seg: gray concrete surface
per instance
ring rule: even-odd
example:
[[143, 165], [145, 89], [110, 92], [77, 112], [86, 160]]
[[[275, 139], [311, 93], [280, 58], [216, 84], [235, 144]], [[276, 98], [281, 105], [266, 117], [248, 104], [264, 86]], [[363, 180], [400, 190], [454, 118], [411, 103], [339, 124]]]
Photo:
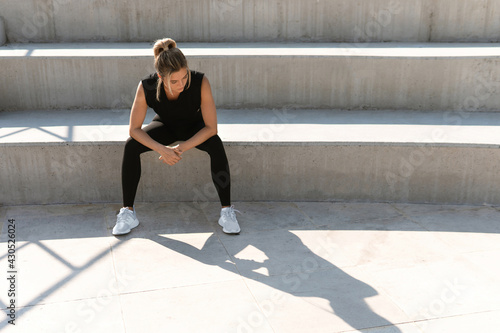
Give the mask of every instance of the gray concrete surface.
[[[3, 17], [0, 16], [0, 46], [3, 46], [7, 41], [7, 39], [5, 27], [5, 22], [3, 18]], [[1, 11], [0, 13], [1, 15]]]
[[[498, 44], [367, 44], [362, 46], [350, 44], [236, 44], [186, 44], [178, 44], [188, 58], [190, 68], [205, 72], [211, 83], [217, 105], [222, 108], [280, 108], [286, 106], [296, 108], [382, 109], [405, 110], [445, 110], [500, 111], [500, 48]], [[132, 103], [137, 85], [141, 78], [154, 71], [150, 44], [141, 43], [121, 44], [17, 44], [0, 48], [0, 64], [2, 68], [0, 83], [0, 110], [50, 109], [65, 108], [128, 108]]]
[[[496, 112], [422, 111], [403, 111], [381, 110], [376, 111], [307, 109], [301, 110], [289, 109], [217, 109], [219, 134], [224, 141], [242, 143], [318, 143], [331, 142], [352, 144], [361, 143], [412, 144], [442, 144], [479, 147], [496, 146], [500, 144], [500, 113]], [[99, 110], [41, 110], [0, 112], [0, 144], [66, 143], [123, 142], [128, 136], [130, 109]], [[155, 114], [152, 109], [148, 109], [144, 124], [148, 124], [153, 118]]]
[[168, 35], [182, 41], [225, 42], [283, 41], [374, 42], [384, 41], [421, 42], [481, 42], [499, 41], [500, 22], [496, 19], [500, 14], [500, 4], [494, 0], [448, 0], [444, 1], [422, 0], [374, 0], [370, 1], [356, 0], [347, 1], [341, 0], [318, 1], [300, 0], [233, 0], [135, 1], [129, 0], [118, 3], [111, 1], [93, 0], [87, 1], [49, 0], [41, 2], [34, 0], [17, 0], [13, 6], [11, 2], [4, 2], [0, 9], [7, 21], [9, 39], [13, 42], [64, 42], [87, 41], [115, 41], [122, 42], [151, 41]]
[[[500, 204], [500, 175], [497, 170], [500, 160], [500, 135], [497, 129], [500, 124], [500, 113], [443, 113], [421, 112], [306, 110], [219, 110], [219, 134], [225, 143], [233, 178], [233, 199], [247, 201], [263, 200], [308, 201], [345, 200], [447, 203]], [[0, 153], [7, 158], [0, 159], [0, 181], [6, 190], [0, 193], [0, 201], [5, 204], [113, 202], [121, 200], [120, 172], [123, 144], [127, 137], [128, 111], [86, 110], [77, 112], [66, 111], [0, 112], [0, 120], [5, 126], [0, 132]], [[181, 162], [172, 168], [161, 164], [153, 152], [144, 155], [142, 177], [137, 198], [142, 201], [188, 201], [207, 202], [218, 201], [210, 176], [208, 155], [194, 149], [185, 154]]]
[[[500, 258], [499, 207], [479, 206], [426, 205], [376, 203], [288, 202], [235, 202], [242, 231], [238, 236], [224, 235], [217, 224], [218, 204], [202, 205], [175, 202], [137, 203], [136, 210], [141, 224], [127, 236], [115, 237], [110, 234], [116, 219], [117, 204], [26, 206], [0, 206], [0, 266], [7, 275], [7, 244], [9, 219], [14, 219], [16, 247], [15, 258], [16, 297], [9, 297], [6, 292], [0, 293], [1, 332], [128, 332], [207, 332], [226, 333], [259, 332], [292, 333], [313, 332], [442, 333], [494, 332], [500, 324], [500, 274], [497, 263]], [[5, 313], [12, 298], [16, 302], [16, 326], [9, 325]], [[11, 287], [4, 277], [0, 282], [0, 289], [6, 291]]]

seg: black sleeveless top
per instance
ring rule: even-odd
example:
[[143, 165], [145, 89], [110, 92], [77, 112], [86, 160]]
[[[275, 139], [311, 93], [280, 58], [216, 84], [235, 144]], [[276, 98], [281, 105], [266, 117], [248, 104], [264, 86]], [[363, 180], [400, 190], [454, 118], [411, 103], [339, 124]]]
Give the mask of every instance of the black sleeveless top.
[[164, 88], [161, 88], [160, 101], [156, 100], [158, 76], [157, 73], [152, 74], [142, 80], [142, 85], [144, 89], [147, 105], [155, 111], [157, 115], [154, 120], [159, 120], [169, 127], [178, 129], [183, 128], [189, 128], [195, 126], [204, 126], [202, 114], [200, 106], [201, 104], [201, 85], [204, 74], [196, 71], [191, 71], [191, 82], [189, 88], [185, 89], [180, 94], [177, 100], [168, 100]]

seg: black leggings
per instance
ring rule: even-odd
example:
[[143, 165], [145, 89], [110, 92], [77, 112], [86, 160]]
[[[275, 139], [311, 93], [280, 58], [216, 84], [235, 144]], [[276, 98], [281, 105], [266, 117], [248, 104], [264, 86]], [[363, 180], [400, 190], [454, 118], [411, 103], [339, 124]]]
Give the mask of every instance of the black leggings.
[[[231, 206], [230, 193], [230, 172], [227, 157], [221, 140], [218, 135], [214, 135], [195, 148], [206, 152], [210, 155], [212, 179], [216, 188], [222, 206]], [[130, 137], [125, 145], [122, 167], [122, 180], [123, 202], [124, 207], [132, 207], [134, 202], [141, 175], [141, 165], [140, 154], [152, 150]], [[161, 121], [153, 120], [150, 124], [142, 129], [154, 140], [164, 145], [169, 145], [177, 141], [184, 141], [188, 139], [198, 132], [203, 127], [203, 123], [189, 129], [179, 130], [168, 129]]]

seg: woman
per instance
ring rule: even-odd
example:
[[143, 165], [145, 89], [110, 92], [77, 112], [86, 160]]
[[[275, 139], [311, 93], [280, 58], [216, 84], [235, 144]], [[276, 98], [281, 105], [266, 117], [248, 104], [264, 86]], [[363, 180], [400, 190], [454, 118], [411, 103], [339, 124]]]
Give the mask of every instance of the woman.
[[[183, 153], [195, 147], [210, 154], [212, 179], [218, 193], [222, 207], [219, 222], [226, 234], [238, 234], [240, 230], [230, 198], [230, 175], [228, 162], [222, 142], [217, 133], [217, 122], [216, 109], [208, 79], [202, 73], [189, 70], [185, 56], [177, 47], [175, 41], [169, 38], [156, 41], [153, 49], [154, 53], [156, 73], [152, 74], [139, 83], [131, 112], [129, 131], [131, 137], [126, 142], [123, 159], [122, 169], [123, 206], [117, 216], [117, 222], [113, 229], [113, 235], [122, 235], [128, 233], [139, 224], [134, 208], [134, 201], [141, 174], [141, 165], [140, 154], [153, 150], [159, 154], [159, 160], [169, 165], [174, 165], [182, 159]], [[149, 105], [157, 114], [151, 123], [141, 129]], [[177, 141], [181, 141], [178, 145], [170, 146]]]

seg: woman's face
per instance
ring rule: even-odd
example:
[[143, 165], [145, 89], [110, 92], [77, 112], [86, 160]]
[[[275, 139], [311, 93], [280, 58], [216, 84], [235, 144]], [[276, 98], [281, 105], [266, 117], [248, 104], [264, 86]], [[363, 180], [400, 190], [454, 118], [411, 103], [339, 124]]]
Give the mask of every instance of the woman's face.
[[170, 78], [170, 86], [172, 93], [176, 94], [177, 93], [181, 93], [184, 89], [185, 86], [187, 82], [188, 76], [187, 68], [182, 68], [182, 69], [176, 72], [172, 73], [171, 77]]

